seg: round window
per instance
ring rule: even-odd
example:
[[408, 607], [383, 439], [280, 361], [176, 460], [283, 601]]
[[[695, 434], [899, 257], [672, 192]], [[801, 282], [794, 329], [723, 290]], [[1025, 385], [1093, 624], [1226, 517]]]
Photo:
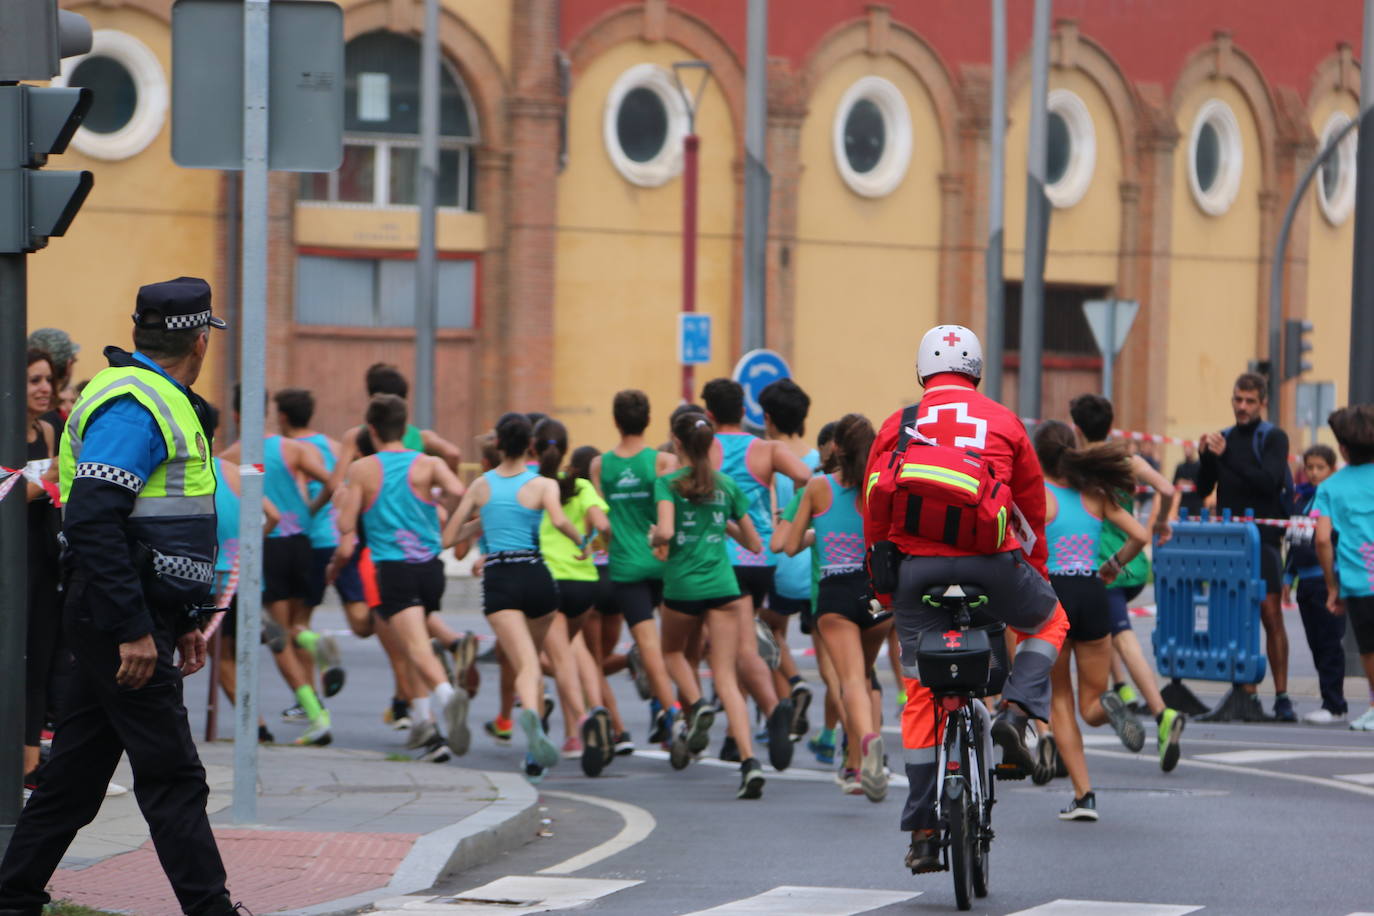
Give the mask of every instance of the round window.
[[621, 175], [634, 184], [646, 187], [660, 186], [681, 172], [683, 139], [687, 133], [687, 110], [671, 74], [665, 69], [652, 64], [642, 64], [628, 69], [614, 84], [607, 100], [603, 125], [603, 141], [612, 162]]
[[1243, 150], [1238, 122], [1232, 109], [1222, 100], [1210, 99], [1200, 107], [1191, 130], [1188, 151], [1188, 169], [1191, 191], [1198, 206], [1208, 215], [1222, 215], [1229, 210], [1239, 190], [1243, 164]]
[[1057, 89], [1050, 92], [1048, 97], [1046, 177], [1046, 195], [1054, 206], [1061, 208], [1071, 207], [1080, 201], [1090, 186], [1095, 167], [1096, 146], [1094, 125], [1087, 107], [1080, 97], [1067, 90]]
[[904, 98], [895, 85], [883, 78], [872, 76], [859, 79], [841, 98], [833, 124], [834, 157], [842, 178], [853, 191], [865, 197], [882, 197], [899, 187], [910, 162], [913, 141], [910, 115]]
[[[1320, 168], [1318, 188], [1318, 200], [1324, 216], [1331, 225], [1338, 226], [1345, 222], [1354, 208], [1355, 185], [1357, 130], [1346, 134], [1336, 149]], [[1322, 131], [1319, 152], [1326, 150], [1331, 143], [1350, 123], [1350, 116], [1337, 111], [1331, 115]]]
[[53, 85], [86, 88], [93, 94], [91, 107], [72, 141], [72, 147], [87, 155], [104, 160], [121, 160], [137, 155], [155, 139], [165, 123], [168, 106], [168, 90], [165, 72], [157, 56], [136, 37], [114, 30], [96, 30], [92, 37], [92, 49], [88, 54], [63, 60], [61, 74], [53, 81]]

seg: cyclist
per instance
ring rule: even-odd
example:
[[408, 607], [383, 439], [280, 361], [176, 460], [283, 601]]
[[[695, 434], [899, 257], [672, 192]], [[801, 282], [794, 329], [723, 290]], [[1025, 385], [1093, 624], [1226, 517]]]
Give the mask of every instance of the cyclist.
[[[941, 870], [935, 813], [937, 748], [942, 735], [937, 734], [931, 693], [916, 678], [916, 646], [923, 632], [950, 625], [945, 611], [922, 605], [925, 589], [951, 583], [979, 585], [990, 600], [986, 612], [1011, 626], [1020, 646], [1003, 691], [1003, 705], [993, 725], [992, 738], [1003, 749], [1003, 761], [1028, 774], [1035, 766], [1024, 741], [1028, 719], [1048, 721], [1050, 713], [1050, 673], [1068, 630], [1068, 620], [1048, 581], [1044, 532], [1045, 490], [1039, 462], [1021, 421], [1013, 412], [977, 391], [983, 368], [982, 346], [973, 332], [959, 325], [940, 325], [926, 332], [920, 344], [915, 370], [924, 391], [911, 431], [926, 441], [978, 453], [1000, 481], [1009, 483], [1018, 519], [996, 553], [984, 554], [907, 531], [904, 515], [892, 516], [891, 507], [879, 505], [870, 487], [864, 504], [865, 543], [891, 542], [899, 552], [892, 603], [901, 647], [907, 697], [902, 726], [909, 789], [900, 827], [913, 838], [905, 863], [916, 873]], [[870, 455], [866, 478], [871, 482], [903, 435], [903, 411], [897, 411], [883, 424]]]

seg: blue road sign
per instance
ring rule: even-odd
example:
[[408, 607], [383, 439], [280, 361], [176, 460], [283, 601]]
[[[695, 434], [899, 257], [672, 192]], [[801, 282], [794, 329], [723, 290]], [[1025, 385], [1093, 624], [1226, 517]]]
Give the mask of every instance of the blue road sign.
[[735, 367], [732, 377], [744, 388], [745, 402], [745, 418], [748, 423], [761, 428], [764, 423], [763, 411], [758, 402], [758, 396], [767, 385], [782, 378], [789, 378], [791, 374], [788, 364], [778, 353], [765, 349], [756, 349], [743, 355]]
[[679, 362], [684, 365], [695, 365], [709, 363], [712, 357], [712, 320], [709, 314], [683, 312], [679, 314], [678, 331], [679, 351]]

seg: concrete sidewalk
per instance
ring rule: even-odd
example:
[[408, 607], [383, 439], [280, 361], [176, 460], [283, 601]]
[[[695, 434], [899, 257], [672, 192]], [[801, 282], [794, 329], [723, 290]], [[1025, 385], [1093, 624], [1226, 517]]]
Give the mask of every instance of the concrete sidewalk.
[[[223, 742], [200, 746], [211, 792], [207, 806], [226, 867], [231, 895], [255, 913], [329, 914], [349, 912], [379, 899], [426, 889], [447, 875], [472, 867], [535, 838], [538, 827], [537, 793], [518, 775], [391, 759], [375, 752], [265, 745], [260, 751], [259, 825], [231, 826], [232, 744]], [[146, 916], [176, 916], [181, 912], [157, 860], [133, 792], [106, 800], [97, 819], [79, 834], [50, 885], [51, 896], [97, 909]], [[125, 761], [114, 780], [129, 787], [133, 779]]]

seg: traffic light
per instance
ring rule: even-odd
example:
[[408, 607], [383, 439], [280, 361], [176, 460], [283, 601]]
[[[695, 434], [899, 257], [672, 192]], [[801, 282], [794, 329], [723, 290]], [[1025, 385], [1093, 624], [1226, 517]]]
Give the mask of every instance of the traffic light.
[[1312, 364], [1305, 359], [1305, 355], [1312, 350], [1312, 344], [1306, 337], [1313, 329], [1312, 322], [1300, 319], [1289, 319], [1285, 321], [1283, 339], [1283, 381], [1299, 377], [1313, 368]]
[[91, 50], [90, 24], [80, 15], [57, 9], [56, 0], [3, 0], [0, 4], [0, 62], [0, 82], [11, 84], [0, 85], [0, 254], [32, 252], [46, 246], [48, 237], [63, 235], [93, 186], [92, 174], [85, 171], [40, 171], [50, 155], [63, 152], [92, 104], [89, 88], [49, 88], [11, 83], [20, 79], [47, 80], [56, 74], [61, 58]]

